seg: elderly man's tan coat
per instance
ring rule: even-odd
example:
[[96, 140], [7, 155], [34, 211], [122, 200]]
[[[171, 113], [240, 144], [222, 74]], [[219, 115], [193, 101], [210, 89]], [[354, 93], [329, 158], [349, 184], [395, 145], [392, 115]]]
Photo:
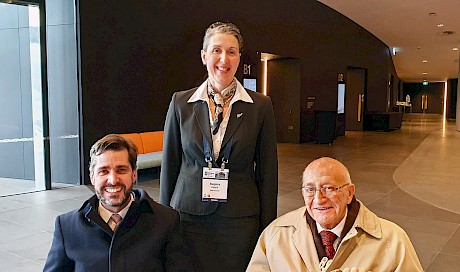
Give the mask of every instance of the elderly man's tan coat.
[[286, 272], [302, 271], [317, 272], [356, 267], [365, 268], [373, 272], [387, 272], [391, 271], [412, 272], [423, 271], [414, 249], [405, 231], [394, 223], [378, 217], [368, 209], [360, 201], [360, 210], [353, 226], [341, 242], [334, 258], [326, 263], [320, 269], [320, 263], [310, 228], [306, 221], [306, 207], [299, 208], [282, 216], [271, 223], [264, 231], [260, 237], [247, 270], [249, 272], [263, 271]]

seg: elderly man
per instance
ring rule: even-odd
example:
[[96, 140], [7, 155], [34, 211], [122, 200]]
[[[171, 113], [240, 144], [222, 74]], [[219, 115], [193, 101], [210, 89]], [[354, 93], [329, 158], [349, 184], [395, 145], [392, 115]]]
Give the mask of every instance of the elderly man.
[[170, 208], [154, 202], [145, 191], [133, 189], [136, 178], [137, 147], [130, 141], [118, 135], [111, 134], [106, 136], [95, 143], [91, 149], [90, 178], [95, 190], [95, 194], [83, 204], [81, 208], [59, 216], [56, 220], [53, 242], [43, 271], [190, 271], [191, 261], [187, 255], [187, 250], [184, 246], [178, 213]]
[[394, 223], [378, 217], [364, 206], [361, 202], [355, 199], [355, 186], [352, 182], [347, 168], [341, 163], [335, 159], [324, 157], [311, 162], [306, 168], [303, 174], [302, 193], [306, 206], [288, 213], [273, 221], [261, 234], [249, 265], [246, 271], [308, 271], [313, 272], [326, 271], [387, 272], [391, 271], [412, 272], [423, 271], [414, 249], [405, 231]]

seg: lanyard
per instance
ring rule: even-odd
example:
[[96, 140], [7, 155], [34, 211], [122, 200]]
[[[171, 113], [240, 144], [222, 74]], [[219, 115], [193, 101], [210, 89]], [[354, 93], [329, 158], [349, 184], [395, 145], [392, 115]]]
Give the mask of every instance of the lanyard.
[[[206, 138], [206, 137], [203, 136], [203, 143], [205, 156], [205, 160], [208, 164], [208, 168], [211, 169], [212, 167], [212, 162], [213, 156], [210, 148], [209, 143]], [[233, 136], [228, 143], [227, 143], [224, 151], [224, 155], [222, 161], [221, 168], [222, 170], [225, 169], [225, 164], [228, 163], [229, 158], [231, 150], [233, 140]]]

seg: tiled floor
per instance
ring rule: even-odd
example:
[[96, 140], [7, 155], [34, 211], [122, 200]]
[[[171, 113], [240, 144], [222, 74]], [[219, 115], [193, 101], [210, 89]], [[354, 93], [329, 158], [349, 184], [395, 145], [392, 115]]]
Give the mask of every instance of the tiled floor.
[[[323, 156], [330, 156], [339, 159], [349, 168], [352, 179], [357, 187], [357, 198], [380, 216], [396, 222], [407, 231], [415, 247], [424, 268], [427, 272], [452, 271], [459, 271], [460, 257], [460, 188], [460, 132], [455, 132], [455, 123], [442, 124], [440, 116], [418, 115], [414, 114], [404, 122], [401, 130], [389, 132], [349, 132], [335, 140], [332, 145], [304, 144], [279, 144], [279, 194], [278, 211], [280, 215], [303, 205], [300, 189], [300, 180], [303, 169], [311, 160]], [[55, 216], [78, 207], [92, 194], [91, 187], [83, 186], [73, 186], [46, 191], [4, 197], [0, 198], [0, 271], [41, 271], [51, 242]], [[157, 179], [138, 183], [138, 187], [144, 188], [157, 200], [159, 195]]]
[[1, 177], [0, 180], [0, 196], [4, 196], [13, 195], [32, 192], [38, 191], [38, 190], [35, 185], [35, 181], [31, 180], [27, 180], [8, 178]]

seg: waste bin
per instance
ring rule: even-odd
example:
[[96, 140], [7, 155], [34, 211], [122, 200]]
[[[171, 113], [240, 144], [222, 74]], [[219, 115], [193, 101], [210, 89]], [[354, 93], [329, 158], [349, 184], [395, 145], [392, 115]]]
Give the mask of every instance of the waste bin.
[[315, 111], [315, 127], [316, 141], [320, 144], [332, 144], [335, 138], [337, 111]]

